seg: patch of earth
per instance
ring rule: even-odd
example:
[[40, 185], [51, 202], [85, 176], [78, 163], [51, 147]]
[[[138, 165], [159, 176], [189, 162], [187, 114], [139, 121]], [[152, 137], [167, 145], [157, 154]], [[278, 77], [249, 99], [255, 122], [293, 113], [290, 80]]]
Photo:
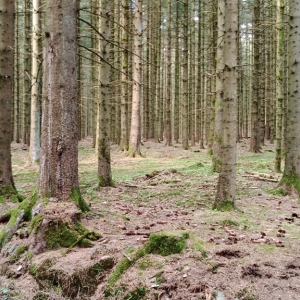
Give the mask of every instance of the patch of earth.
[[[67, 278], [72, 270], [75, 273], [94, 262], [91, 258], [95, 252], [98, 259], [106, 256], [113, 258], [114, 265], [125, 257], [130, 259], [133, 250], [141, 247], [148, 241], [151, 234], [163, 231], [172, 234], [188, 233], [187, 245], [182, 253], [165, 256], [154, 254], [147, 254], [136, 261], [113, 286], [108, 286], [107, 282], [114, 269], [108, 269], [93, 282], [93, 291], [87, 296], [79, 290], [68, 294], [63, 284], [55, 280], [49, 285], [36, 280], [31, 267], [55, 256], [53, 252], [48, 252], [36, 257], [27, 252], [22, 253], [16, 261], [9, 262], [9, 257], [14, 253], [6, 253], [15, 245], [15, 249], [26, 243], [26, 236], [16, 235], [8, 246], [2, 250], [0, 285], [0, 299], [34, 299], [34, 295], [40, 299], [90, 299], [94, 300], [107, 299], [214, 299], [218, 300], [243, 299], [299, 299], [300, 289], [299, 240], [300, 206], [297, 200], [289, 196], [282, 196], [270, 193], [278, 184], [266, 177], [256, 176], [262, 167], [263, 174], [275, 176], [269, 166], [271, 161], [258, 162], [244, 159], [248, 152], [248, 139], [239, 144], [239, 154], [244, 156], [239, 162], [237, 183], [238, 189], [237, 204], [241, 212], [217, 212], [210, 209], [214, 198], [217, 175], [210, 173], [207, 167], [210, 159], [204, 150], [200, 150], [195, 147], [190, 150], [181, 150], [179, 145], [169, 147], [149, 141], [143, 143], [142, 152], [148, 157], [143, 159], [129, 159], [113, 145], [112, 156], [113, 174], [119, 178], [116, 188], [103, 188], [98, 191], [94, 188], [96, 183], [95, 157], [91, 144], [91, 139], [87, 139], [80, 143], [80, 157], [81, 175], [84, 180], [86, 175], [94, 173], [95, 180], [82, 187], [84, 198], [89, 201], [92, 211], [82, 217], [83, 224], [89, 228], [103, 234], [103, 238], [95, 242], [94, 247], [89, 249], [73, 248], [64, 257], [62, 249], [56, 252], [60, 258], [57, 262], [61, 276]], [[17, 172], [23, 173], [26, 151], [20, 147], [13, 147], [13, 157], [17, 158]], [[23, 177], [16, 176], [17, 187], [28, 184]], [[264, 151], [270, 156], [274, 150], [274, 145], [266, 145]], [[265, 154], [257, 154], [260, 159]], [[143, 170], [135, 175], [135, 170]], [[131, 174], [128, 178], [125, 171]], [[246, 171], [255, 174], [250, 176]]]

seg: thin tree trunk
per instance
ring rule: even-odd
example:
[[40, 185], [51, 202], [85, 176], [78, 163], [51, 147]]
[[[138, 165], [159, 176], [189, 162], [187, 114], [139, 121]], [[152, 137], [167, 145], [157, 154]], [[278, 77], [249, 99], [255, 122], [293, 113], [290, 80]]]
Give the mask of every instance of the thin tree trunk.
[[38, 79], [39, 65], [39, 41], [38, 43], [39, 35], [39, 7], [40, 5], [39, 0], [33, 0], [32, 7], [33, 14], [32, 17], [32, 63], [31, 74], [32, 78], [31, 91], [31, 115], [30, 138], [30, 159], [32, 163], [38, 162], [40, 158], [40, 112], [39, 89]]
[[134, 157], [137, 155], [140, 155], [140, 116], [141, 94], [141, 66], [142, 44], [142, 0], [136, 0], [135, 6], [134, 23], [134, 39], [133, 46], [134, 44], [133, 57], [133, 76], [132, 103], [131, 124], [130, 135], [129, 148], [128, 150], [129, 156]]
[[110, 43], [108, 42], [110, 38], [110, 0], [103, 0], [100, 2], [101, 12], [99, 27], [99, 31], [102, 36], [100, 42], [99, 52], [103, 60], [100, 65], [99, 72], [99, 78], [100, 90], [98, 104], [97, 118], [98, 134], [98, 172], [98, 186], [111, 186], [112, 184], [110, 149], [110, 108], [110, 67], [108, 63], [110, 51]]

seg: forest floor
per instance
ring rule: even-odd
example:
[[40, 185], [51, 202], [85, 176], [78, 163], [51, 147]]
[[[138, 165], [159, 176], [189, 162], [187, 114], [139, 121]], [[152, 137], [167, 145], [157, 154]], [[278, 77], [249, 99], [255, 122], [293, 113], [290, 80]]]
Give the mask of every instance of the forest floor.
[[[284, 195], [283, 191], [277, 188], [280, 175], [273, 171], [275, 151], [273, 145], [265, 145], [260, 154], [248, 153], [249, 141], [245, 140], [238, 144], [237, 181], [237, 205], [241, 212], [219, 212], [211, 209], [216, 189], [217, 174], [211, 172], [211, 159], [207, 152], [194, 147], [189, 150], [182, 150], [179, 144], [169, 147], [149, 141], [144, 143], [142, 151], [146, 158], [129, 158], [112, 145], [112, 172], [117, 187], [96, 189], [97, 181], [97, 161], [89, 138], [79, 143], [79, 167], [81, 192], [93, 210], [82, 216], [82, 224], [104, 235], [91, 249], [75, 247], [69, 251], [53, 250], [36, 256], [25, 250], [15, 254], [15, 250], [26, 244], [26, 235], [19, 233], [1, 252], [0, 300], [19, 299], [54, 299], [162, 299], [213, 300], [300, 299], [300, 205], [298, 199]], [[186, 247], [181, 253], [165, 256], [151, 253], [132, 261], [134, 250], [143, 246], [151, 234], [157, 232], [186, 237]], [[37, 186], [38, 167], [27, 165], [28, 150], [20, 145], [12, 144], [15, 185], [22, 194], [30, 195]], [[95, 273], [94, 278], [90, 279], [90, 289], [85, 290], [79, 275], [92, 262], [105, 260], [111, 258], [114, 265]], [[131, 262], [129, 268], [122, 273], [120, 278], [107, 292], [108, 279], [114, 271], [116, 264], [124, 258]], [[52, 282], [46, 284], [41, 275], [34, 271], [41, 266], [56, 273]], [[81, 287], [71, 293], [74, 284]], [[28, 224], [22, 225], [25, 231]]]

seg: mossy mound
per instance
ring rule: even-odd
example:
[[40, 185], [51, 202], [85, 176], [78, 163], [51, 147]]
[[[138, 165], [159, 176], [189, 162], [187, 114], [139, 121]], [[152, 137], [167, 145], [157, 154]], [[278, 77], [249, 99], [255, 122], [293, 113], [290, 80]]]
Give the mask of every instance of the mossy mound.
[[113, 284], [120, 279], [123, 273], [133, 265], [137, 260], [150, 253], [165, 256], [182, 252], [186, 246], [185, 239], [189, 237], [188, 234], [184, 234], [181, 236], [171, 235], [164, 233], [156, 233], [151, 235], [150, 236], [149, 241], [145, 243], [145, 244], [130, 255], [130, 260], [128, 257], [124, 257], [117, 265], [113, 273], [109, 279], [109, 284]]
[[67, 248], [71, 248], [75, 246], [75, 245], [87, 247], [92, 246], [92, 240], [96, 240], [102, 237], [101, 235], [87, 229], [80, 224], [82, 223], [76, 222], [74, 225], [67, 222], [61, 222], [57, 221], [57, 222], [54, 221], [45, 229], [44, 234], [44, 239], [46, 242], [48, 249]]
[[102, 282], [105, 277], [107, 272], [114, 266], [114, 261], [112, 257], [108, 256], [93, 258], [94, 249], [82, 249], [82, 250], [63, 255], [58, 251], [54, 251], [46, 253], [40, 258], [36, 258], [30, 268], [30, 273], [38, 282], [42, 290], [46, 291], [55, 288], [59, 288], [62, 295], [71, 299], [75, 299], [78, 295], [81, 299], [90, 299], [90, 297], [95, 291], [98, 285]]
[[35, 204], [36, 204], [38, 198], [37, 193], [38, 192], [34, 192], [31, 196], [27, 198], [21, 203], [17, 206], [11, 209], [7, 212], [7, 216], [9, 217], [9, 220], [6, 226], [0, 232], [0, 249], [11, 239], [13, 235], [16, 231], [21, 223], [22, 222], [31, 220], [32, 216], [32, 209]]

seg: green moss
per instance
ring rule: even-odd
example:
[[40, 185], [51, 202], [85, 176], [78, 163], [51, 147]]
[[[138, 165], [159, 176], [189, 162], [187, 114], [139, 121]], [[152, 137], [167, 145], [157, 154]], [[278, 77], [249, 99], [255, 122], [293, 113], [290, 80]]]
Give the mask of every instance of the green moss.
[[115, 270], [108, 280], [109, 284], [113, 284], [120, 279], [121, 275], [135, 263], [139, 259], [147, 254], [151, 253], [155, 254], [159, 254], [163, 256], [179, 253], [186, 247], [185, 237], [181, 236], [168, 235], [164, 233], [156, 233], [150, 235], [149, 241], [145, 243], [142, 247], [138, 248], [131, 256], [129, 260], [126, 256], [116, 266]]
[[34, 233], [37, 233], [43, 219], [42, 215], [37, 215], [35, 216], [31, 219], [31, 220], [29, 228], [29, 232], [30, 234], [33, 230]]
[[225, 201], [221, 202], [217, 207], [215, 203], [213, 206], [213, 209], [220, 211], [231, 211], [235, 210], [234, 203], [231, 201]]
[[287, 192], [282, 188], [278, 188], [276, 189], [272, 189], [266, 190], [267, 193], [272, 195], [281, 196], [286, 196], [287, 194]]
[[64, 247], [71, 248], [78, 244], [82, 246], [90, 246], [93, 244], [86, 238], [90, 232], [86, 231], [82, 233], [83, 232], [77, 232], [76, 228], [67, 223], [57, 222], [58, 223], [53, 222], [46, 230], [44, 234], [44, 238], [46, 242], [48, 249], [52, 249]]
[[81, 195], [78, 189], [74, 188], [73, 188], [71, 192], [70, 198], [75, 202], [77, 206], [82, 212], [86, 212], [90, 211], [90, 208]]
[[15, 251], [14, 251], [12, 255], [10, 255], [9, 260], [12, 263], [17, 261], [23, 253], [25, 253], [27, 249], [27, 246], [26, 245], [22, 245], [18, 247], [17, 247]]
[[29, 251], [26, 253], [27, 260], [28, 258], [29, 260], [32, 259], [34, 255], [33, 252]]
[[220, 220], [220, 224], [223, 226], [228, 226], [230, 227], [239, 226], [239, 223], [230, 219], [226, 219], [221, 221]]
[[139, 264], [138, 266], [140, 268], [138, 269], [145, 270], [153, 266], [153, 262], [151, 261], [149, 257], [145, 257]]
[[149, 253], [158, 254], [165, 256], [182, 252], [186, 245], [185, 241], [185, 237], [182, 236], [180, 237], [172, 235], [168, 235], [164, 233], [156, 233], [151, 235], [150, 234], [148, 249]]
[[1, 230], [0, 235], [0, 248], [2, 248], [4, 244], [8, 242], [11, 238], [14, 233], [15, 228], [18, 217], [23, 214], [22, 222], [23, 221], [29, 221], [31, 218], [31, 211], [33, 207], [37, 201], [38, 196], [36, 190], [32, 195], [27, 198], [21, 203], [16, 207], [8, 211], [10, 218], [5, 228]]
[[291, 189], [293, 186], [297, 191], [300, 196], [300, 180], [299, 176], [295, 174], [289, 176], [285, 174], [284, 174], [280, 182], [280, 185], [284, 185], [289, 189]]
[[9, 184], [9, 185], [0, 188], [0, 203], [4, 203], [6, 198], [10, 198], [12, 202], [22, 202], [25, 198], [25, 197], [19, 194], [13, 184]]
[[195, 250], [200, 252], [203, 258], [207, 258], [208, 256], [207, 252], [206, 251], [203, 246], [203, 242], [202, 241], [198, 241], [194, 243], [193, 244], [192, 248]]
[[29, 268], [29, 272], [33, 277], [37, 278], [38, 276], [37, 268], [36, 264], [31, 264]]
[[106, 179], [102, 176], [98, 176], [98, 186], [101, 187], [106, 187], [110, 186], [111, 187], [115, 186], [115, 184], [112, 178], [110, 177], [107, 179]]
[[143, 287], [137, 287], [135, 290], [127, 294], [123, 299], [126, 300], [136, 300], [143, 299], [146, 295], [146, 289]]

